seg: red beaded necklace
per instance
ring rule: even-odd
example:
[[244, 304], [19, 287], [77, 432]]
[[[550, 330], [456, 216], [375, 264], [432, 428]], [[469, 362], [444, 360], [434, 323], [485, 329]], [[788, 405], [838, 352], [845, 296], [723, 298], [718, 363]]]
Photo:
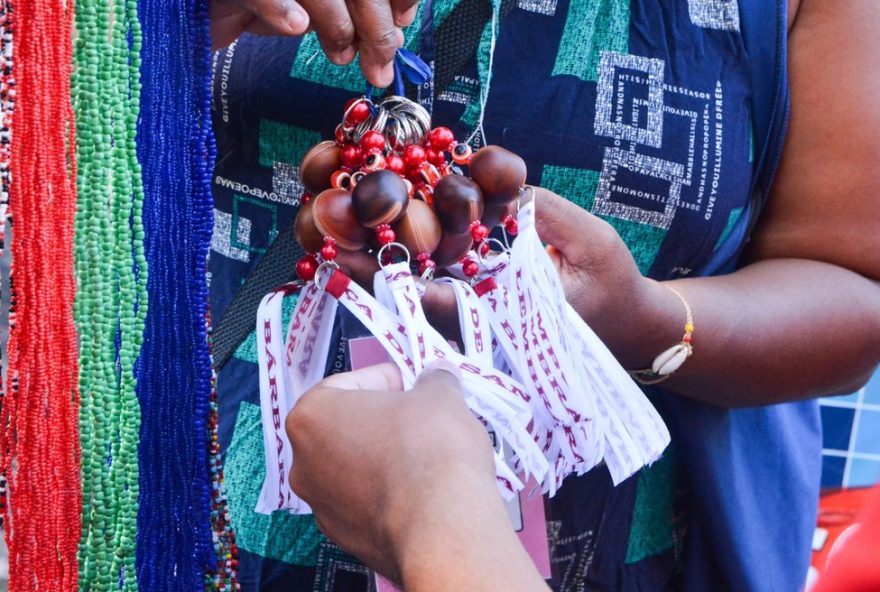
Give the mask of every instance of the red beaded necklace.
[[77, 546], [80, 533], [81, 500], [78, 432], [77, 339], [72, 313], [75, 290], [73, 271], [73, 237], [75, 202], [74, 124], [69, 87], [72, 58], [72, 2], [61, 0], [24, 1], [17, 5], [14, 57], [17, 92], [12, 135], [23, 140], [12, 144], [10, 201], [17, 215], [12, 245], [15, 279], [17, 321], [9, 340], [9, 375], [18, 378], [19, 389], [7, 392], [0, 417], [0, 473], [7, 473], [10, 512], [5, 511], [11, 590], [74, 590], [77, 586]]

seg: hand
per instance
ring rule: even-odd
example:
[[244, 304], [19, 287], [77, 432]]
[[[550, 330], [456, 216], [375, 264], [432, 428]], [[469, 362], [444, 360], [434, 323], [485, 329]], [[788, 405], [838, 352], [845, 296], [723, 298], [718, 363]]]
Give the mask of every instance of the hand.
[[408, 590], [466, 589], [471, 590], [529, 590], [546, 589], [515, 537], [495, 483], [493, 458], [487, 432], [464, 405], [457, 368], [443, 362], [424, 371], [412, 391], [404, 393], [397, 367], [387, 364], [330, 377], [305, 394], [285, 422], [295, 459], [290, 478], [293, 489], [312, 507], [319, 527], [332, 540]]
[[649, 367], [653, 357], [670, 346], [680, 335], [686, 319], [680, 303], [670, 291], [641, 274], [629, 249], [612, 226], [573, 203], [543, 188], [535, 188], [536, 210], [536, 229], [542, 241], [548, 244], [547, 251], [559, 274], [567, 300], [616, 356], [623, 366], [629, 368]]
[[259, 0], [214, 0], [211, 4], [211, 31], [215, 49], [232, 43], [243, 31], [271, 35], [302, 35], [310, 29], [314, 29], [328, 58], [336, 64], [349, 64], [359, 51], [361, 55], [361, 67], [368, 82], [379, 87], [387, 87], [393, 80], [393, 59], [396, 51], [403, 43], [401, 28], [411, 24], [415, 16], [418, 0]]

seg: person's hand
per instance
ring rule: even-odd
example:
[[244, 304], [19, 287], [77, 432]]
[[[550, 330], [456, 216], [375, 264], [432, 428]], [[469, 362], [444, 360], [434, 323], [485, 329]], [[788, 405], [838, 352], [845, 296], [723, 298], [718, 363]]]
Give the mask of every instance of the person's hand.
[[359, 52], [361, 57], [361, 67], [368, 82], [379, 87], [387, 87], [393, 80], [393, 59], [396, 51], [403, 43], [401, 28], [411, 24], [415, 16], [418, 0], [213, 0], [211, 4], [211, 32], [215, 48], [224, 47], [232, 42], [244, 31], [260, 34], [277, 35], [301, 35], [311, 29], [315, 31], [328, 58], [336, 64], [349, 64]]
[[309, 391], [296, 405], [285, 421], [295, 460], [290, 475], [291, 486], [313, 509], [318, 526], [332, 540], [390, 579], [406, 584], [406, 590], [534, 590], [546, 588], [515, 537], [495, 483], [493, 458], [489, 438], [483, 426], [472, 416], [464, 402], [457, 368], [447, 363], [427, 368], [411, 391], [403, 393], [400, 373], [394, 365], [386, 364], [330, 377]]
[[564, 198], [548, 190], [535, 187], [536, 229], [559, 273], [567, 301], [590, 326], [626, 368], [648, 368], [654, 356], [668, 347], [681, 334], [675, 332], [684, 327], [685, 315], [677, 297], [658, 283], [643, 276], [627, 246], [611, 225]]

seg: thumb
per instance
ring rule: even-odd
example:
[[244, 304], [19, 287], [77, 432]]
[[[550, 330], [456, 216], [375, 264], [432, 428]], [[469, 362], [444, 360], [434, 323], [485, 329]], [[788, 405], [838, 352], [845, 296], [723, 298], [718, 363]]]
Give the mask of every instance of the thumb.
[[462, 399], [462, 391], [463, 389], [460, 369], [453, 363], [444, 359], [440, 359], [428, 365], [418, 378], [413, 390], [425, 394], [447, 396], [447, 392], [459, 399]]
[[589, 238], [601, 230], [602, 221], [572, 202], [546, 189], [535, 187], [535, 228], [542, 241], [554, 247], [564, 259], [571, 261], [579, 261], [587, 254]]

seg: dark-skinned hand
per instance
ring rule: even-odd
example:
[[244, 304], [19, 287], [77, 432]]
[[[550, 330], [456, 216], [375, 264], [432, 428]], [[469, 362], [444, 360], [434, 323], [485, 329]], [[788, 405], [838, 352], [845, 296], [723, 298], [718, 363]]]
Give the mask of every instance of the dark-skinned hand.
[[361, 68], [368, 82], [378, 87], [387, 87], [393, 80], [393, 61], [396, 50], [403, 44], [402, 28], [412, 24], [419, 0], [213, 0], [211, 4], [211, 30], [214, 49], [228, 46], [244, 31], [257, 34], [297, 36], [314, 29], [323, 49], [332, 62], [340, 65], [350, 63], [359, 52]]

